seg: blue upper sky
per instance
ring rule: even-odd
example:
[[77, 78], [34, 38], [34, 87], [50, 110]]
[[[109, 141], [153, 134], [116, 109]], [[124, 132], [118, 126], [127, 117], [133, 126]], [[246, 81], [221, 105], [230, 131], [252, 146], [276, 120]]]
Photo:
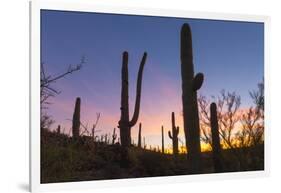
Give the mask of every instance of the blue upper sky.
[[[79, 63], [81, 57], [85, 56], [87, 61], [81, 70], [59, 81], [54, 86], [63, 92], [52, 100], [53, 104], [49, 108], [49, 113], [53, 115], [57, 122], [63, 122], [67, 125], [64, 119], [71, 118], [75, 97], [80, 95], [84, 109], [85, 122], [91, 123], [95, 112], [101, 112], [105, 127], [110, 130], [116, 125], [120, 115], [120, 93], [122, 52], [126, 50], [129, 54], [130, 105], [133, 106], [135, 98], [135, 83], [140, 60], [144, 51], [148, 53], [147, 62], [144, 70], [141, 115], [140, 120], [146, 120], [149, 126], [149, 117], [154, 117], [154, 126], [160, 129], [161, 124], [167, 124], [167, 128], [170, 128], [170, 112], [175, 111], [180, 117], [181, 102], [180, 51], [180, 29], [183, 23], [189, 23], [192, 29], [195, 72], [203, 72], [205, 76], [205, 81], [199, 93], [209, 96], [218, 94], [223, 89], [237, 92], [241, 97], [243, 108], [252, 104], [249, 95], [249, 91], [255, 89], [264, 76], [264, 25], [260, 23], [239, 22], [197, 19], [138, 16], [55, 11], [43, 10], [41, 14], [41, 61], [45, 63], [46, 68], [49, 74], [57, 74], [64, 71], [70, 64]], [[166, 117], [160, 117], [165, 113]], [[160, 121], [167, 118], [167, 121]]]

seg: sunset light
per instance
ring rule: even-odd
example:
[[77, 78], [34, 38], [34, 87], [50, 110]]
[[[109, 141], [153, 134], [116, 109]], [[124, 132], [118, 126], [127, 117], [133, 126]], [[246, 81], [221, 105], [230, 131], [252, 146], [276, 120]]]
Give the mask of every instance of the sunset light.
[[[50, 182], [76, 180], [75, 171], [81, 180], [90, 179], [107, 179], [164, 175], [190, 174], [211, 172], [259, 170], [263, 168], [264, 118], [264, 85], [263, 81], [264, 67], [264, 23], [166, 17], [158, 17], [46, 10], [41, 10], [41, 134], [43, 182]], [[61, 158], [57, 155], [64, 155], [66, 164], [49, 169], [50, 165]], [[57, 170], [53, 168], [63, 168], [62, 177], [52, 178], [48, 172]], [[169, 164], [168, 169], [151, 169], [149, 163], [155, 164], [160, 167]], [[72, 156], [79, 156], [77, 160]], [[71, 167], [67, 171], [64, 167]]]

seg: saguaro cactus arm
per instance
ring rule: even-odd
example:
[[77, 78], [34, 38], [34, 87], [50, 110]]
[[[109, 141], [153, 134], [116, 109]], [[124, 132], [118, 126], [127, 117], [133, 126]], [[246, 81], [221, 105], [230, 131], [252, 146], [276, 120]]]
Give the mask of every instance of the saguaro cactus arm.
[[173, 137], [170, 131], [168, 131], [168, 135], [170, 139], [173, 139]]
[[196, 91], [200, 89], [202, 85], [204, 80], [204, 76], [203, 73], [197, 73], [193, 80], [192, 84], [194, 85], [192, 85], [193, 91]]
[[147, 55], [147, 53], [145, 52], [142, 58], [139, 69], [138, 74], [137, 80], [136, 97], [134, 112], [133, 116], [130, 122], [130, 126], [134, 126], [138, 120], [140, 107], [141, 93], [142, 79], [144, 66], [146, 61]]
[[179, 133], [179, 127], [178, 125], [175, 131], [176, 137]]

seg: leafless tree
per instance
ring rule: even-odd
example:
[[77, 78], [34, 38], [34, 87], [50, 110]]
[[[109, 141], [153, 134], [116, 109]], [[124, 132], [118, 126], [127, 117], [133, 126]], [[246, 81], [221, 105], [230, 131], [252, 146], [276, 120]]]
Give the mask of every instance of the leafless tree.
[[252, 99], [255, 106], [254, 107], [250, 107], [241, 117], [240, 121], [242, 126], [242, 130], [240, 130], [237, 134], [237, 139], [239, 143], [239, 146], [243, 147], [256, 146], [263, 143], [264, 133], [264, 83], [262, 80], [262, 82], [258, 84], [258, 90], [255, 90], [249, 93]]
[[264, 111], [264, 80], [261, 81], [263, 82], [258, 83], [258, 90], [254, 90], [248, 93], [250, 94], [250, 95], [253, 100], [253, 101], [256, 106], [256, 108], [261, 109], [259, 110]]
[[85, 62], [85, 57], [82, 57], [80, 63], [75, 65], [69, 65], [68, 69], [66, 69], [66, 71], [60, 74], [56, 75], [48, 75], [45, 68], [44, 63], [41, 63], [41, 67], [40, 86], [40, 92], [41, 100], [40, 98], [41, 109], [44, 108], [46, 108], [46, 105], [50, 104], [48, 101], [49, 98], [54, 96], [60, 93], [60, 91], [59, 91], [53, 87], [53, 84], [57, 81], [76, 71], [80, 70]]
[[41, 117], [40, 122], [41, 129], [46, 129], [50, 128], [50, 127], [54, 122], [54, 121], [51, 116], [50, 116], [45, 113], [41, 113]]
[[239, 122], [239, 109], [241, 102], [241, 97], [234, 92], [227, 92], [224, 90], [222, 90], [219, 96], [215, 97], [213, 96], [211, 101], [206, 98], [207, 97], [201, 96], [198, 97], [198, 102], [200, 118], [201, 132], [201, 140], [208, 144], [211, 149], [212, 147], [212, 140], [210, 122], [210, 106], [211, 102], [215, 101], [217, 105], [217, 114], [219, 130], [219, 133], [221, 140], [222, 145], [227, 148], [230, 149], [233, 154], [239, 163], [239, 167], [245, 167], [240, 154], [237, 150], [235, 144], [235, 138], [237, 134], [235, 130], [236, 126]]
[[201, 95], [198, 97], [199, 115], [200, 122], [201, 134], [201, 140], [205, 143], [210, 145], [211, 147], [212, 143], [210, 127], [210, 114], [208, 109], [209, 109], [210, 104], [210, 100], [207, 99], [206, 96]]
[[[248, 109], [240, 114], [238, 111], [241, 103], [240, 97], [233, 92], [233, 93], [222, 91], [220, 96], [216, 98], [214, 96], [213, 99], [217, 101], [218, 111], [218, 116], [220, 136], [223, 142], [228, 148], [245, 147], [254, 146], [263, 143], [264, 131], [264, 81], [258, 84], [258, 89], [253, 91], [249, 92], [255, 106]], [[211, 141], [210, 122], [210, 117], [209, 108], [211, 101], [202, 95], [198, 97], [198, 102], [200, 115], [201, 135], [201, 140], [207, 144], [211, 146], [212, 140]], [[238, 131], [234, 131], [235, 125], [240, 123], [241, 127]]]
[[[217, 105], [218, 120], [220, 136], [223, 141], [223, 144], [230, 148], [234, 148], [233, 143], [235, 133], [234, 129], [239, 120], [238, 112], [241, 102], [241, 97], [234, 92], [227, 92], [224, 90], [222, 90], [219, 97], [211, 97], [216, 101]], [[207, 97], [200, 95], [198, 99], [199, 112], [201, 129], [201, 140], [210, 145], [210, 148], [212, 145], [212, 141], [210, 127], [210, 112], [209, 112], [211, 101], [206, 98]]]
[[80, 63], [76, 65], [69, 65], [68, 69], [64, 72], [60, 74], [56, 75], [49, 75], [46, 70], [44, 64], [45, 63], [41, 63], [40, 82], [40, 102], [41, 114], [41, 118], [40, 122], [41, 128], [49, 128], [51, 124], [49, 124], [54, 122], [54, 120], [51, 120], [51, 116], [47, 115], [47, 113], [42, 111], [51, 103], [48, 100], [48, 99], [55, 96], [61, 92], [59, 91], [53, 87], [53, 84], [57, 81], [72, 73], [81, 69], [83, 64], [85, 63], [85, 57], [82, 57]]
[[264, 129], [262, 121], [262, 114], [259, 108], [255, 108], [251, 107], [241, 116], [240, 121], [242, 126], [241, 130], [237, 132], [237, 138], [236, 138], [240, 147], [244, 147], [255, 146], [262, 143], [263, 139]]
[[[234, 148], [233, 144], [234, 138], [234, 130], [236, 125], [239, 121], [238, 109], [239, 109], [241, 103], [241, 99], [239, 95], [238, 96], [235, 92], [229, 93], [231, 92], [225, 93], [225, 91], [222, 91], [221, 95], [222, 95], [221, 99], [219, 96], [219, 101], [218, 106], [222, 105], [221, 114], [220, 112], [218, 113], [219, 127], [220, 135], [228, 147], [233, 149]], [[223, 113], [224, 109], [225, 107], [225, 113], [224, 111]]]

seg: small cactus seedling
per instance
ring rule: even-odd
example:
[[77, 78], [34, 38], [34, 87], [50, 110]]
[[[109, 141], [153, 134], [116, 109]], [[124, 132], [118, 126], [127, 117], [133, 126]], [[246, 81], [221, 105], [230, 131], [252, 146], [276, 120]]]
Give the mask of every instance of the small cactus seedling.
[[119, 123], [120, 132], [121, 144], [124, 147], [129, 147], [131, 144], [131, 127], [133, 127], [137, 122], [139, 115], [140, 108], [141, 90], [142, 79], [143, 71], [147, 55], [145, 52], [144, 54], [141, 61], [138, 73], [137, 82], [136, 94], [135, 107], [133, 116], [131, 120], [129, 120], [129, 103], [128, 99], [129, 99], [128, 87], [129, 83], [128, 72], [128, 52], [124, 52], [123, 55], [122, 74], [122, 78], [121, 99], [121, 115]]
[[168, 131], [168, 136], [169, 134], [170, 139], [172, 139], [173, 147], [173, 154], [176, 155], [178, 154], [178, 141], [179, 127], [176, 127], [175, 124], [175, 116], [173, 111], [172, 113], [172, 117], [171, 115], [172, 121], [172, 132]]
[[181, 58], [181, 66], [182, 88], [182, 93], [183, 115], [184, 129], [186, 141], [188, 152], [188, 159], [190, 163], [191, 167], [191, 173], [201, 173], [201, 157], [200, 136], [199, 117], [198, 113], [197, 92], [201, 87], [203, 83], [204, 75], [201, 73], [199, 73], [194, 76], [193, 56], [192, 43], [192, 36], [190, 26], [187, 24], [183, 24], [181, 31], [181, 40], [180, 44], [181, 50], [180, 56]]
[[141, 133], [142, 125], [143, 124], [139, 123], [139, 127], [138, 138], [138, 148], [141, 148]]
[[81, 100], [78, 96], [76, 99], [74, 111], [72, 122], [72, 131], [73, 139], [75, 140], [79, 138], [80, 132], [80, 112]]
[[219, 133], [218, 124], [217, 114], [217, 110], [216, 103], [212, 103], [210, 106], [210, 113], [211, 125], [212, 143], [213, 160], [214, 168], [215, 172], [222, 172], [223, 170], [222, 164], [221, 149]]

